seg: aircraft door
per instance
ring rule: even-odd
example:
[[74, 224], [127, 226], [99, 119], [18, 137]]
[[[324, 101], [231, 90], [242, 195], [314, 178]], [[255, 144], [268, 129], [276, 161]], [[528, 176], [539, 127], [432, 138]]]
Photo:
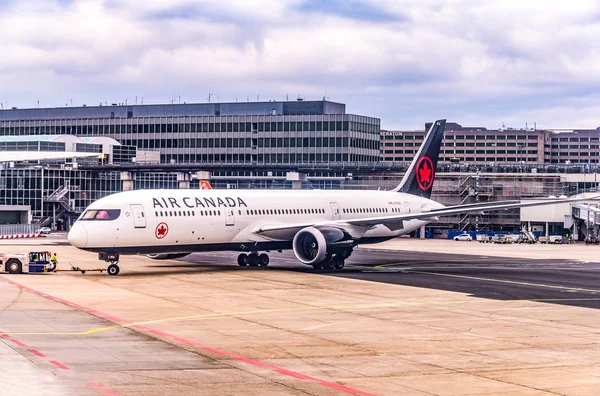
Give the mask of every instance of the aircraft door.
[[409, 202], [403, 202], [402, 206], [402, 210], [404, 214], [409, 214], [411, 213], [411, 209], [410, 204]]
[[234, 209], [230, 208], [228, 208], [225, 210], [226, 216], [226, 226], [234, 226], [235, 224], [235, 220]]
[[137, 228], [145, 228], [146, 226], [146, 220], [144, 210], [142, 205], [140, 204], [134, 204], [130, 205], [133, 216], [134, 222], [134, 227]]
[[340, 218], [340, 213], [338, 205], [336, 202], [330, 202], [330, 204], [332, 211], [332, 220], [339, 220]]

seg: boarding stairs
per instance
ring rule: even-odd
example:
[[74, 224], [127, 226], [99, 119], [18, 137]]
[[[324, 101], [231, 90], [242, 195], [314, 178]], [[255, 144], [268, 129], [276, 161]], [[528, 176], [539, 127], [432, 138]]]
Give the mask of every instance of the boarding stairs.
[[56, 203], [60, 205], [63, 209], [71, 213], [75, 213], [75, 208], [72, 206], [68, 195], [71, 190], [69, 186], [65, 185], [66, 186], [60, 186], [51, 194], [47, 197], [45, 201], [49, 203]]
[[524, 236], [530, 243], [534, 243], [536, 242], [536, 238], [534, 234], [531, 231], [524, 227], [525, 228], [522, 228], [521, 232]]

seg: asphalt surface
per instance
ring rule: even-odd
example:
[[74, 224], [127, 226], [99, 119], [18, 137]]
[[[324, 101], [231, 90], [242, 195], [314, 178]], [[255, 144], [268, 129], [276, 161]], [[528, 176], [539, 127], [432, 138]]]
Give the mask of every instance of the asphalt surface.
[[[202, 267], [215, 271], [239, 270], [244, 271], [268, 270], [273, 271], [296, 271], [424, 288], [465, 293], [473, 297], [503, 300], [537, 300], [542, 303], [548, 303], [591, 308], [600, 308], [600, 262], [590, 262], [559, 260], [538, 260], [470, 255], [363, 249], [357, 249], [347, 261], [343, 271], [318, 271], [298, 263], [292, 252], [270, 253], [271, 263], [267, 268], [238, 267], [235, 263], [237, 253], [194, 253], [180, 260], [182, 272], [198, 270]], [[171, 262], [167, 266], [173, 269], [178, 265]]]

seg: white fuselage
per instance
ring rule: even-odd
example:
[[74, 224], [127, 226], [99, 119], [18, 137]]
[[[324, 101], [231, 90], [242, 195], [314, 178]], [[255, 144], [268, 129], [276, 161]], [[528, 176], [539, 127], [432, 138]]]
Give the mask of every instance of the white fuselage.
[[[395, 192], [374, 191], [270, 190], [140, 190], [119, 193], [100, 199], [91, 205], [73, 226], [69, 234], [69, 240], [73, 246], [92, 251], [129, 254], [167, 253], [220, 250], [249, 251], [271, 249], [289, 249], [293, 238], [298, 229], [291, 228], [274, 232], [256, 233], [262, 226], [307, 224], [354, 219], [381, 217], [423, 212], [444, 206], [434, 201], [413, 195]], [[392, 230], [382, 225], [371, 227], [345, 226], [357, 243], [368, 243], [402, 235], [417, 229], [428, 222], [423, 220], [406, 220], [400, 228]], [[107, 210], [110, 219], [88, 219], [93, 211]]]

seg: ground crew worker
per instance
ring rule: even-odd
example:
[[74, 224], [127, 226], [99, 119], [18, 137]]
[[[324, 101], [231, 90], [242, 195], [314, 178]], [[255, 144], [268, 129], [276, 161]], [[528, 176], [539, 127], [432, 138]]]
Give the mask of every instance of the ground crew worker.
[[56, 253], [53, 253], [51, 259], [51, 263], [53, 268], [57, 268], [56, 267], [58, 263], [57, 257]]

